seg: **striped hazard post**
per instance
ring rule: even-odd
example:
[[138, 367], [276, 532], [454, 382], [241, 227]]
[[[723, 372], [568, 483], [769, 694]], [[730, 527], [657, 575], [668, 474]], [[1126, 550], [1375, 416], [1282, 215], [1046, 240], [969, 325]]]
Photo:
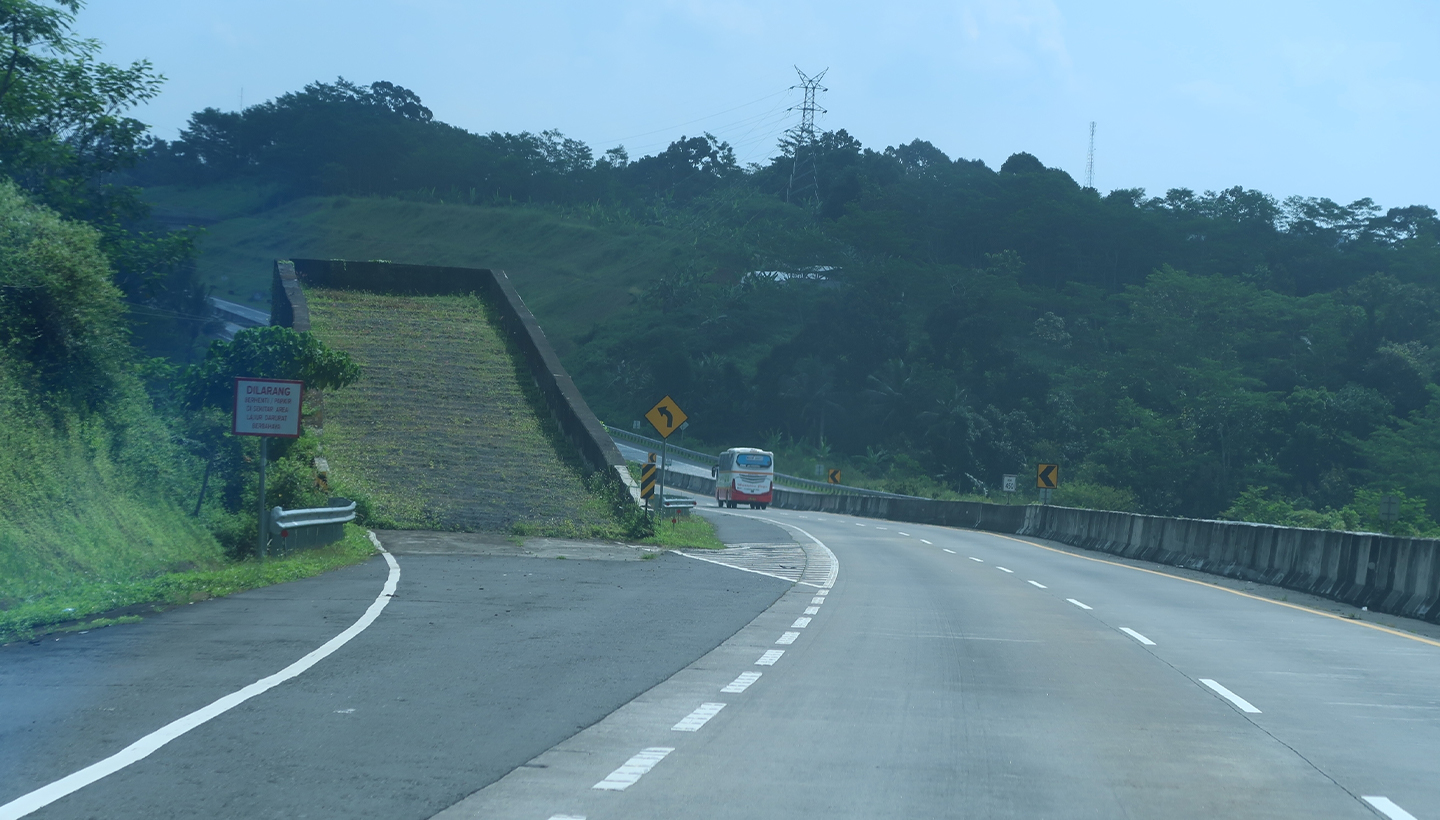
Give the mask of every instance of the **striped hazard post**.
[[648, 462], [642, 466], [641, 477], [641, 495], [647, 502], [654, 497], [657, 477], [657, 465], [653, 462]]

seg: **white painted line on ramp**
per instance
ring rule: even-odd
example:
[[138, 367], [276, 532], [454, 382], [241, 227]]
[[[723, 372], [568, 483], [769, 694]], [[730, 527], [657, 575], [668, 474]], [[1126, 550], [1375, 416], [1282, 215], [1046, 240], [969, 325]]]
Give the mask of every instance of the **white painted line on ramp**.
[[1004, 567], [998, 566], [996, 568], [1001, 571], [1006, 573], [1013, 574], [1014, 571]]
[[723, 703], [704, 703], [683, 719], [672, 727], [672, 731], [693, 732], [697, 731], [727, 705]]
[[789, 645], [794, 643], [796, 639], [800, 636], [800, 632], [788, 631], [783, 633], [781, 637], [776, 642], [777, 645]]
[[1391, 820], [1417, 820], [1415, 816], [1406, 811], [1384, 796], [1362, 796], [1362, 799]]
[[799, 617], [792, 625], [791, 629], [802, 629], [807, 627], [811, 621], [811, 618], [807, 617]]
[[1071, 603], [1076, 606], [1084, 610], [1088, 611], [1093, 609], [1093, 608], [1075, 599], [1071, 598], [1066, 598], [1067, 602]]
[[736, 679], [726, 686], [721, 689], [721, 693], [739, 693], [744, 692], [747, 688], [758, 680], [763, 674], [759, 672], [746, 672], [739, 675]]
[[1048, 587], [1033, 580], [1027, 580], [1027, 584], [1028, 583], [1040, 589], [1048, 589]]
[[17, 820], [101, 779], [149, 756], [172, 741], [247, 701], [301, 674], [338, 650], [369, 627], [380, 615], [392, 598], [400, 576], [400, 568], [391, 554], [385, 551], [372, 531], [369, 537], [389, 565], [388, 577], [379, 595], [356, 622], [318, 648], [276, 673], [261, 679], [202, 708], [176, 720], [141, 738], [115, 754], [0, 806], [0, 820]]
[[1125, 627], [1121, 627], [1118, 629], [1128, 635], [1143, 645], [1150, 646], [1156, 645], [1155, 642], [1149, 639], [1145, 636], [1132, 629]]
[[649, 747], [637, 754], [603, 780], [592, 787], [593, 789], [622, 791], [632, 785], [670, 753], [674, 751], [674, 747]]
[[1258, 714], [1262, 712], [1247, 701], [1212, 679], [1200, 679], [1200, 682], [1230, 702], [1242, 711], [1247, 713]]

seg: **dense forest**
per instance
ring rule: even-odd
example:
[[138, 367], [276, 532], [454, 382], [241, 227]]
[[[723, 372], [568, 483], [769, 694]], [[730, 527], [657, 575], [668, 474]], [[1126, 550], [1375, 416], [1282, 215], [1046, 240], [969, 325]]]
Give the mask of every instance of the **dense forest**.
[[621, 146], [600, 153], [557, 132], [474, 134], [436, 121], [416, 93], [385, 83], [323, 82], [239, 112], [200, 111], [175, 142], [155, 142], [133, 177], [138, 184], [200, 184], [247, 178], [282, 184], [281, 198], [320, 194], [419, 197], [491, 207], [549, 207], [602, 224], [654, 223], [685, 232], [693, 240], [637, 299], [632, 315], [595, 324], [569, 365], [598, 413], [615, 421], [636, 418], [659, 394], [672, 394], [695, 420], [689, 434], [711, 443], [746, 441], [809, 447], [885, 486], [924, 492], [993, 493], [1003, 473], [1027, 473], [1038, 460], [1059, 462], [1074, 502], [1196, 516], [1233, 515], [1334, 526], [1375, 526], [1372, 499], [1379, 491], [1405, 493], [1408, 525], [1427, 530], [1440, 507], [1440, 404], [1434, 378], [1440, 318], [1440, 224], [1433, 209], [1272, 195], [1240, 187], [1215, 192], [1088, 189], [1022, 151], [994, 170], [979, 160], [953, 159], [923, 140], [875, 151], [840, 130], [823, 133], [815, 144], [784, 140], [768, 164], [739, 168], [728, 145], [708, 135], [680, 139], [658, 154], [632, 159]]

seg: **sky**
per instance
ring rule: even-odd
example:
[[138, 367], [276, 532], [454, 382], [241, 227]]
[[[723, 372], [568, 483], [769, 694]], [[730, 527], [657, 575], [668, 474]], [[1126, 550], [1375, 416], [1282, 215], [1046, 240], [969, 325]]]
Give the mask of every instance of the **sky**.
[[77, 33], [103, 41], [108, 62], [148, 59], [168, 78], [161, 96], [135, 113], [162, 138], [174, 138], [194, 111], [210, 106], [230, 111], [339, 76], [362, 84], [384, 79], [415, 91], [438, 119], [474, 132], [559, 130], [600, 152], [623, 143], [632, 158], [661, 151], [673, 140], [707, 131], [733, 144], [741, 162], [765, 162], [784, 130], [797, 124], [796, 67], [812, 75], [825, 69], [817, 127], [848, 132], [872, 150], [923, 138], [954, 158], [980, 159], [997, 168], [1010, 154], [1026, 150], [1084, 183], [1090, 123], [1095, 121], [1094, 183], [1100, 191], [1141, 187], [1154, 196], [1178, 186], [1204, 192], [1238, 185], [1275, 195], [1328, 197], [1344, 204], [1367, 196], [1381, 206], [1440, 205], [1440, 46], [1440, 3], [1433, 0], [1203, 0], [960, 0], [938, 1], [613, 0], [603, 3], [556, 0], [91, 0], [76, 22]]

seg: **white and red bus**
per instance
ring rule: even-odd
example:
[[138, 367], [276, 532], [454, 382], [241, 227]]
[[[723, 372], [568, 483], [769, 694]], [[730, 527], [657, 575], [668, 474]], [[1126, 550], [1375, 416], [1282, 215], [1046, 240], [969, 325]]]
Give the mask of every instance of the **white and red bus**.
[[752, 509], [764, 509], [772, 502], [773, 490], [774, 458], [773, 453], [755, 448], [732, 448], [721, 453], [712, 472], [715, 477], [717, 506], [735, 508], [741, 503], [748, 503]]

